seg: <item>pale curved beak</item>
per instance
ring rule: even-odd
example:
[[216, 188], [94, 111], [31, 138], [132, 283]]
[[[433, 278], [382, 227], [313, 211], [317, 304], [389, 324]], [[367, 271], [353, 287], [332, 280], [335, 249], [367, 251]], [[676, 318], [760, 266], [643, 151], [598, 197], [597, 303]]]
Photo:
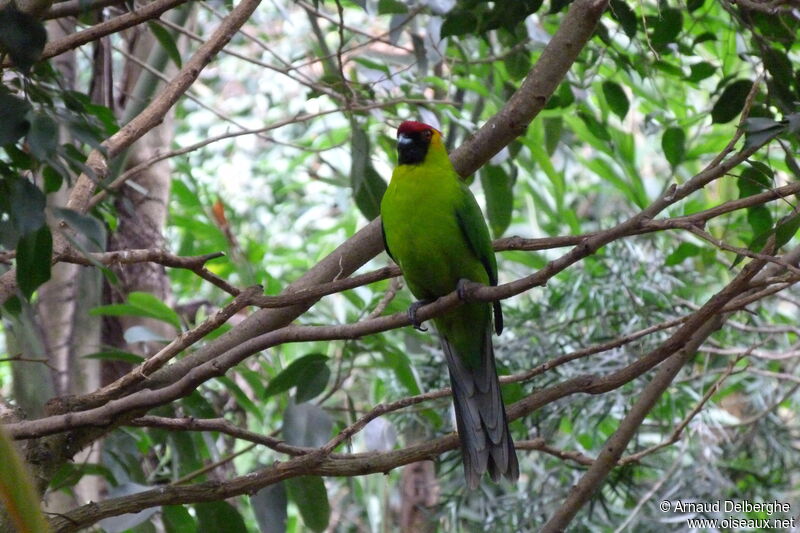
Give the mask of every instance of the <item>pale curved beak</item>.
[[397, 138], [397, 141], [398, 145], [405, 145], [409, 144], [413, 142], [412, 138], [404, 134], [399, 134]]

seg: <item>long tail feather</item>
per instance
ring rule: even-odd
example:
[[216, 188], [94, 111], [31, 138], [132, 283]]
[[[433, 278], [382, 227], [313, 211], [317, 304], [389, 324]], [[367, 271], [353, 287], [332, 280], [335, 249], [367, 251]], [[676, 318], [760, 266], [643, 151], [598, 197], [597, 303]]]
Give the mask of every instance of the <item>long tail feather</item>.
[[454, 346], [442, 335], [442, 343], [448, 364], [453, 395], [458, 433], [460, 437], [465, 476], [470, 489], [476, 488], [479, 484], [482, 474], [488, 470], [493, 481], [498, 481], [502, 475], [512, 481], [517, 481], [519, 474], [519, 468], [514, 446], [509, 430], [496, 370], [491, 334], [491, 327], [487, 327], [484, 335], [480, 364], [473, 368], [466, 367], [464, 359], [457, 354]]

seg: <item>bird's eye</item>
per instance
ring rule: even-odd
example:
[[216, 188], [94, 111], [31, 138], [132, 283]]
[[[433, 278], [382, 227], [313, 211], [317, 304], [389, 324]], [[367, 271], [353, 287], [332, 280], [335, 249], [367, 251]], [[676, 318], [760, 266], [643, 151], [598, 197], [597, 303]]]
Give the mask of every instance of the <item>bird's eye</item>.
[[426, 130], [422, 131], [422, 137], [425, 141], [429, 141], [432, 137], [432, 131], [430, 130]]

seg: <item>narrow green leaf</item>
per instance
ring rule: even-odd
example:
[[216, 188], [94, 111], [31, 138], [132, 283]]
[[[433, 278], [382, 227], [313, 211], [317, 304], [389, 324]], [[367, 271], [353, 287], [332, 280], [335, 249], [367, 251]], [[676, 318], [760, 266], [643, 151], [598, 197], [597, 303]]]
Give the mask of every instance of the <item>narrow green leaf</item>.
[[715, 74], [717, 70], [711, 63], [703, 61], [690, 65], [690, 75], [686, 79], [689, 81], [696, 83], [701, 81]]
[[128, 303], [140, 309], [148, 311], [152, 317], [171, 324], [177, 329], [181, 328], [180, 318], [176, 312], [157, 297], [150, 293], [137, 291], [131, 292], [128, 296]]
[[139, 355], [124, 351], [115, 349], [111, 350], [97, 352], [83, 356], [83, 358], [88, 359], [108, 360], [115, 361], [122, 361], [127, 363], [136, 364], [143, 362], [145, 358]]
[[748, 208], [747, 211], [747, 220], [753, 231], [753, 235], [759, 235], [769, 231], [772, 227], [773, 223], [772, 215], [770, 211], [766, 206], [761, 205]]
[[379, 0], [378, 5], [378, 13], [382, 15], [387, 14], [404, 14], [408, 12], [408, 7], [405, 3], [398, 0]]
[[458, 9], [453, 9], [446, 17], [440, 29], [440, 38], [444, 39], [449, 36], [460, 36], [476, 32], [478, 20], [474, 14], [469, 11]]
[[638, 25], [638, 18], [625, 1], [621, 0], [611, 0], [610, 4], [611, 14], [621, 25], [625, 33], [629, 38], [633, 38], [636, 34]]
[[313, 531], [318, 532], [324, 531], [329, 523], [331, 510], [326, 488], [322, 477], [318, 476], [299, 476], [285, 481], [288, 495], [298, 508], [306, 527]]
[[37, 231], [25, 234], [20, 237], [16, 249], [16, 277], [17, 283], [24, 296], [29, 299], [37, 288], [50, 279], [51, 272], [52, 236], [48, 225], [43, 225]]
[[622, 121], [627, 114], [630, 106], [628, 98], [623, 89], [619, 84], [611, 81], [605, 81], [602, 85], [602, 90], [605, 98], [612, 112], [616, 114]]
[[527, 75], [530, 70], [532, 63], [531, 57], [529, 51], [524, 48], [506, 56], [503, 62], [511, 78], [515, 80], [521, 80]]
[[19, 11], [13, 2], [0, 9], [0, 52], [7, 53], [11, 58], [15, 65], [23, 71], [27, 72], [33, 64], [38, 61], [47, 40], [47, 33], [42, 22], [33, 16]]
[[711, 113], [712, 123], [726, 123], [732, 120], [739, 115], [743, 108], [748, 94], [752, 87], [753, 83], [749, 80], [741, 79], [733, 82], [726, 87], [713, 107]]
[[32, 477], [18, 453], [14, 443], [1, 426], [0, 428], [0, 500], [4, 505], [4, 521], [12, 531], [36, 533], [47, 533], [50, 529], [39, 505], [40, 498]]
[[745, 149], [765, 144], [787, 130], [788, 121], [777, 122], [772, 119], [764, 117], [750, 117], [744, 120], [743, 128], [745, 132], [745, 140], [744, 147]]
[[366, 132], [354, 125], [351, 143], [351, 169], [350, 176], [356, 205], [364, 216], [371, 221], [380, 214], [380, 203], [387, 187], [385, 182], [374, 168], [371, 162], [370, 142]]
[[267, 486], [250, 496], [251, 505], [261, 533], [286, 533], [287, 529], [287, 511], [288, 501], [284, 481]]
[[197, 533], [197, 524], [186, 506], [180, 505], [170, 505], [161, 507], [162, 517], [166, 533]]
[[213, 501], [215, 502], [199, 503], [194, 505], [198, 524], [197, 530], [207, 532], [243, 533], [247, 533], [248, 530], [242, 517], [238, 510], [230, 504], [224, 501]]
[[513, 207], [513, 192], [514, 178], [501, 166], [488, 164], [480, 172], [481, 183], [486, 197], [486, 212], [490, 227], [495, 238], [500, 238], [511, 222]]
[[95, 217], [87, 214], [85, 215], [73, 210], [64, 208], [53, 208], [53, 212], [62, 220], [66, 222], [72, 229], [86, 237], [94, 246], [98, 251], [102, 251], [106, 249], [106, 230], [103, 224]]
[[26, 101], [6, 93], [0, 92], [0, 146], [14, 142], [21, 137], [26, 134], [30, 126], [27, 115], [31, 105]]
[[665, 266], [673, 266], [681, 263], [690, 257], [699, 255], [701, 251], [700, 247], [694, 244], [686, 242], [682, 242], [665, 260]]
[[692, 46], [693, 47], [704, 42], [713, 41], [717, 41], [717, 35], [712, 32], [705, 32], [695, 37], [693, 41]]
[[552, 156], [560, 141], [563, 132], [564, 122], [562, 117], [545, 117], [543, 120], [545, 139], [545, 145], [548, 155]]
[[683, 129], [678, 127], [669, 127], [663, 134], [661, 143], [665, 156], [667, 160], [673, 168], [677, 166], [684, 160], [685, 154], [685, 133]]
[[330, 414], [319, 406], [309, 402], [298, 404], [291, 401], [281, 416], [283, 420], [282, 435], [284, 440], [289, 444], [295, 446], [320, 447], [330, 440], [333, 423], [333, 419]]
[[133, 292], [128, 295], [128, 302], [121, 304], [113, 304], [95, 307], [90, 311], [90, 315], [119, 316], [137, 316], [153, 318], [168, 323], [179, 330], [181, 329], [180, 319], [176, 312], [170, 308], [159, 299], [150, 293], [138, 292]]
[[579, 118], [583, 121], [590, 133], [601, 140], [610, 141], [611, 137], [605, 126], [601, 123], [592, 115], [581, 110], [578, 114]]
[[216, 379], [225, 386], [226, 390], [235, 400], [238, 405], [251, 414], [261, 419], [262, 411], [233, 380], [225, 376], [221, 376]]
[[44, 209], [46, 205], [46, 199], [42, 191], [28, 179], [15, 176], [14, 177], [0, 180], [0, 206], [9, 214], [11, 225], [19, 236], [35, 232], [45, 224]]
[[793, 69], [792, 62], [785, 53], [768, 46], [763, 55], [763, 60], [766, 68], [775, 82], [780, 85], [788, 88], [792, 84], [793, 78]]
[[682, 28], [682, 14], [680, 10], [673, 8], [666, 8], [660, 10], [660, 16], [649, 18], [653, 28], [654, 28], [650, 38], [652, 45], [660, 48], [667, 44], [674, 42], [680, 33]]
[[182, 59], [173, 34], [168, 30], [157, 23], [150, 21], [152, 22], [148, 22], [148, 26], [156, 39], [164, 49], [171, 60], [176, 64], [178, 68], [182, 68]]
[[31, 121], [30, 129], [27, 135], [27, 142], [31, 152], [35, 157], [41, 161], [47, 160], [55, 154], [58, 143], [58, 128], [56, 122], [48, 116], [43, 114], [36, 114]]
[[737, 180], [737, 186], [739, 190], [739, 198], [744, 198], [761, 192], [772, 187], [772, 183], [769, 177], [765, 173], [758, 169], [753, 167], [749, 167], [744, 169]]
[[312, 353], [301, 357], [295, 360], [274, 378], [272, 379], [264, 392], [264, 398], [286, 391], [302, 383], [311, 379], [318, 373], [322, 373], [329, 370], [327, 366], [328, 357], [322, 354]]
[[330, 369], [327, 364], [317, 365], [317, 369], [306, 369], [305, 375], [308, 376], [298, 383], [295, 394], [295, 402], [300, 403], [307, 402], [322, 393], [325, 389], [329, 381], [331, 373]]
[[779, 249], [788, 243], [797, 233], [800, 228], [800, 212], [796, 212], [786, 217], [781, 221], [776, 229], [776, 249]]

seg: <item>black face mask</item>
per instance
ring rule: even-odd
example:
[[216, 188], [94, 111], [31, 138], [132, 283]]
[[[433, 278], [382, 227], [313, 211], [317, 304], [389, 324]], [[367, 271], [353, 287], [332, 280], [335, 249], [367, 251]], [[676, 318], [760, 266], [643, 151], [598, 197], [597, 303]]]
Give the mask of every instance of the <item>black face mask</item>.
[[430, 137], [423, 134], [428, 132], [414, 132], [412, 133], [404, 133], [399, 135], [397, 147], [399, 164], [404, 165], [410, 165], [421, 164], [424, 160], [430, 145]]

